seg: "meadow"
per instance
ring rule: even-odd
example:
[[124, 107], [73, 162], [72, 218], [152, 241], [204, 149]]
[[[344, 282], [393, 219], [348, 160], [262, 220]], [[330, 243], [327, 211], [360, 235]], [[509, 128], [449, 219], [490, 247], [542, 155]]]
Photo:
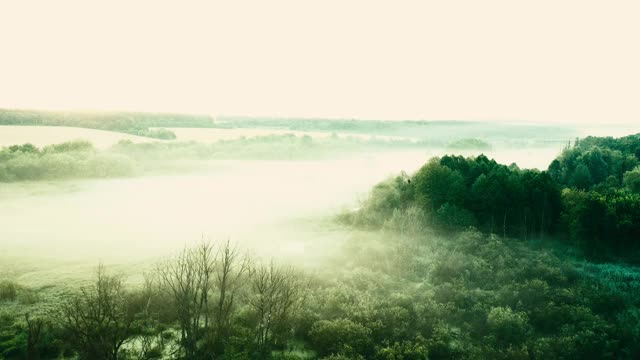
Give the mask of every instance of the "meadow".
[[122, 140], [132, 141], [136, 143], [149, 142], [153, 140], [149, 138], [103, 130], [87, 129], [72, 127], [32, 126], [16, 126], [6, 125], [0, 127], [0, 147], [29, 143], [39, 147], [67, 142], [77, 140], [85, 140], [91, 142], [96, 148], [103, 149], [109, 148]]

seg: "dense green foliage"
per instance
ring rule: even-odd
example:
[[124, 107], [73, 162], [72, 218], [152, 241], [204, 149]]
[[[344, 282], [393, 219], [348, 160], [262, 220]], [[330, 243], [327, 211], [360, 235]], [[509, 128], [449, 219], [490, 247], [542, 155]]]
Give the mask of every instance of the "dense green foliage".
[[346, 216], [348, 221], [357, 225], [380, 228], [397, 211], [416, 206], [425, 213], [425, 225], [447, 230], [463, 229], [472, 225], [484, 232], [526, 240], [541, 239], [546, 236], [563, 238], [589, 255], [602, 257], [611, 254], [635, 255], [639, 249], [640, 229], [640, 169], [638, 165], [640, 161], [635, 154], [640, 145], [640, 137], [636, 135], [615, 140], [607, 138], [587, 138], [566, 149], [550, 166], [548, 171], [520, 169], [514, 164], [509, 166], [499, 164], [482, 155], [470, 158], [447, 156], [432, 159], [412, 176], [402, 175], [377, 186], [361, 211]]
[[561, 185], [582, 190], [595, 190], [599, 192], [604, 192], [621, 187], [625, 174], [640, 164], [640, 136], [633, 135], [617, 139], [591, 137], [581, 140], [577, 140], [573, 147], [565, 149], [559, 157], [549, 165], [549, 174]]
[[207, 115], [194, 115], [158, 113], [110, 112], [52, 111], [16, 110], [0, 109], [0, 125], [33, 125], [56, 126], [66, 126], [88, 128], [121, 132], [141, 136], [163, 139], [176, 139], [174, 132], [161, 127], [213, 127], [213, 119]]
[[450, 230], [461, 229], [472, 226], [487, 232], [526, 239], [541, 237], [545, 233], [554, 232], [560, 211], [560, 191], [547, 173], [536, 170], [523, 170], [514, 165], [510, 166], [501, 165], [483, 155], [473, 158], [466, 158], [459, 156], [447, 156], [432, 159], [413, 176], [401, 175], [375, 187], [369, 201], [360, 212], [351, 215], [356, 225], [379, 228], [398, 210], [402, 211], [415, 206], [424, 212], [426, 225]]
[[560, 186], [565, 188], [562, 193], [562, 214], [559, 221], [567, 238], [591, 254], [601, 254], [608, 251], [627, 254], [635, 254], [639, 248], [640, 232], [640, 171], [638, 167], [640, 163], [640, 135], [633, 135], [616, 139], [608, 137], [603, 138], [591, 137], [576, 141], [573, 147], [567, 149], [549, 166], [549, 174]]
[[[237, 252], [224, 282], [222, 257], [179, 256], [170, 262], [160, 264], [144, 286], [122, 290], [117, 276], [104, 276], [81, 290], [65, 296], [52, 313], [32, 316], [44, 320], [40, 338], [33, 346], [42, 359], [56, 358], [65, 353], [95, 359], [215, 358], [220, 359], [545, 359], [636, 359], [640, 354], [639, 269], [615, 265], [601, 265], [557, 257], [552, 252], [529, 247], [526, 243], [469, 230], [443, 238], [420, 226], [414, 212], [397, 213], [381, 232], [355, 234], [345, 245], [343, 254], [310, 275], [290, 268], [247, 262]], [[26, 359], [29, 329], [20, 311], [0, 315], [0, 354], [8, 359]], [[91, 347], [81, 341], [83, 324], [74, 324], [72, 315], [84, 311], [93, 304], [102, 303], [111, 306], [100, 310], [112, 314], [109, 324], [87, 315], [95, 347], [112, 338], [122, 342], [115, 356], [83, 355]], [[37, 301], [32, 307], [38, 309], [52, 306]], [[22, 304], [20, 297], [0, 304]], [[202, 254], [200, 248], [190, 250], [189, 254]]]

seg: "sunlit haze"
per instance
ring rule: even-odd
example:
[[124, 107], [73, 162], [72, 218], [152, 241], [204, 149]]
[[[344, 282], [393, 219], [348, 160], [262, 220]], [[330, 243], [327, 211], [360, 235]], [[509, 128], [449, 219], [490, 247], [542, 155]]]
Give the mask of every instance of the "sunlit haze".
[[0, 360], [376, 360], [565, 359], [640, 360], [640, 49], [640, 1], [397, 1], [357, 0], [191, 1], [0, 0]]
[[387, 119], [449, 119], [557, 122], [617, 122], [631, 124], [640, 121], [640, 66], [640, 49], [636, 46], [640, 25], [637, 19], [640, 9], [637, 1], [598, 2], [594, 1], [450, 1], [446, 2], [302, 1], [72, 1], [3, 1], [0, 6], [0, 108], [99, 109], [194, 112], [215, 114]]

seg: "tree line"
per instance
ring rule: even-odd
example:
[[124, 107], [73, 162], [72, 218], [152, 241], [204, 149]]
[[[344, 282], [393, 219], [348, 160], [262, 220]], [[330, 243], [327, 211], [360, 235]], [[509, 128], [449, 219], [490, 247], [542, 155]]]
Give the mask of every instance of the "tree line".
[[290, 134], [284, 134], [227, 140], [223, 140], [212, 143], [182, 142], [161, 142], [135, 143], [128, 140], [122, 140], [106, 150], [98, 150], [88, 141], [72, 141], [40, 148], [30, 144], [13, 145], [0, 149], [0, 182], [34, 181], [43, 180], [75, 178], [98, 178], [132, 176], [147, 169], [171, 171], [172, 163], [182, 160], [253, 159], [267, 160], [276, 159], [316, 159], [362, 151], [421, 148], [428, 144], [403, 140], [365, 139], [351, 137], [347, 138], [339, 137], [315, 138]]
[[589, 137], [565, 148], [546, 171], [519, 168], [516, 164], [502, 165], [482, 155], [476, 157], [448, 156], [432, 159], [413, 175], [402, 174], [375, 187], [369, 199], [358, 213], [343, 215], [346, 221], [362, 226], [382, 227], [397, 208], [401, 210], [416, 206], [425, 212], [425, 221], [428, 225], [447, 230], [475, 227], [485, 232], [529, 241], [548, 237], [561, 238], [592, 255], [629, 253], [638, 251], [640, 231], [640, 136], [633, 135], [618, 139]]
[[136, 172], [136, 162], [125, 155], [109, 152], [98, 151], [91, 143], [84, 141], [72, 141], [64, 143], [39, 148], [31, 144], [14, 145], [0, 149], [0, 182], [9, 182], [74, 178], [97, 178], [130, 176]]

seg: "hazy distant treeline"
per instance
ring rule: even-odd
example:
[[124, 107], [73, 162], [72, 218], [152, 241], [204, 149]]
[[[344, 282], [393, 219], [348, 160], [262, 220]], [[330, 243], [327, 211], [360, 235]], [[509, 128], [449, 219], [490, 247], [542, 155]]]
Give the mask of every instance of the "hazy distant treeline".
[[[93, 178], [130, 176], [150, 170], [170, 171], [175, 163], [184, 160], [283, 160], [320, 159], [339, 156], [360, 151], [369, 151], [399, 149], [411, 149], [427, 147], [427, 143], [401, 140], [370, 139], [335, 137], [314, 139], [308, 136], [297, 136], [291, 135], [275, 135], [219, 141], [214, 143], [180, 142], [166, 142], [134, 143], [130, 141], [122, 141], [107, 150], [97, 150], [91, 143], [84, 141], [75, 141], [39, 148], [30, 144], [16, 145], [0, 149], [0, 182], [77, 178]], [[192, 165], [197, 168], [198, 164]]]
[[486, 141], [476, 138], [465, 138], [463, 139], [455, 140], [446, 145], [448, 149], [459, 150], [469, 149], [482, 151], [485, 150], [491, 150], [492, 147], [491, 144]]
[[134, 173], [136, 165], [131, 158], [111, 152], [101, 152], [95, 149], [91, 143], [82, 141], [77, 141], [54, 145], [46, 146], [41, 149], [30, 144], [18, 145], [3, 148], [0, 152], [0, 182], [28, 181], [73, 178], [95, 178], [129, 176]]
[[163, 139], [176, 139], [175, 133], [162, 127], [200, 127], [204, 128], [213, 126], [213, 119], [207, 115], [193, 115], [158, 113], [116, 112], [49, 111], [31, 110], [18, 110], [0, 109], [0, 125], [31, 125], [54, 126], [66, 126], [115, 131], [141, 136]]
[[[554, 125], [533, 125], [490, 122], [450, 121], [399, 121], [342, 119], [284, 118], [229, 117], [222, 116], [215, 119], [218, 127], [241, 128], [256, 128], [283, 129], [301, 131], [310, 131], [371, 134], [389, 136], [399, 136], [432, 141], [439, 141], [445, 144], [465, 138], [478, 138], [490, 141], [510, 142], [515, 139], [523, 145], [529, 142], [541, 145], [563, 143], [575, 136], [574, 130], [569, 127]], [[526, 139], [524, 144], [522, 139]]]
[[114, 151], [133, 155], [139, 158], [180, 158], [203, 159], [267, 159], [274, 160], [320, 159], [354, 153], [360, 151], [428, 148], [436, 145], [429, 142], [397, 139], [346, 137], [333, 136], [313, 138], [307, 135], [299, 136], [292, 134], [284, 134], [280, 135], [268, 135], [219, 141], [212, 143], [184, 142], [175, 142], [135, 143], [128, 141], [122, 141], [113, 147]]

